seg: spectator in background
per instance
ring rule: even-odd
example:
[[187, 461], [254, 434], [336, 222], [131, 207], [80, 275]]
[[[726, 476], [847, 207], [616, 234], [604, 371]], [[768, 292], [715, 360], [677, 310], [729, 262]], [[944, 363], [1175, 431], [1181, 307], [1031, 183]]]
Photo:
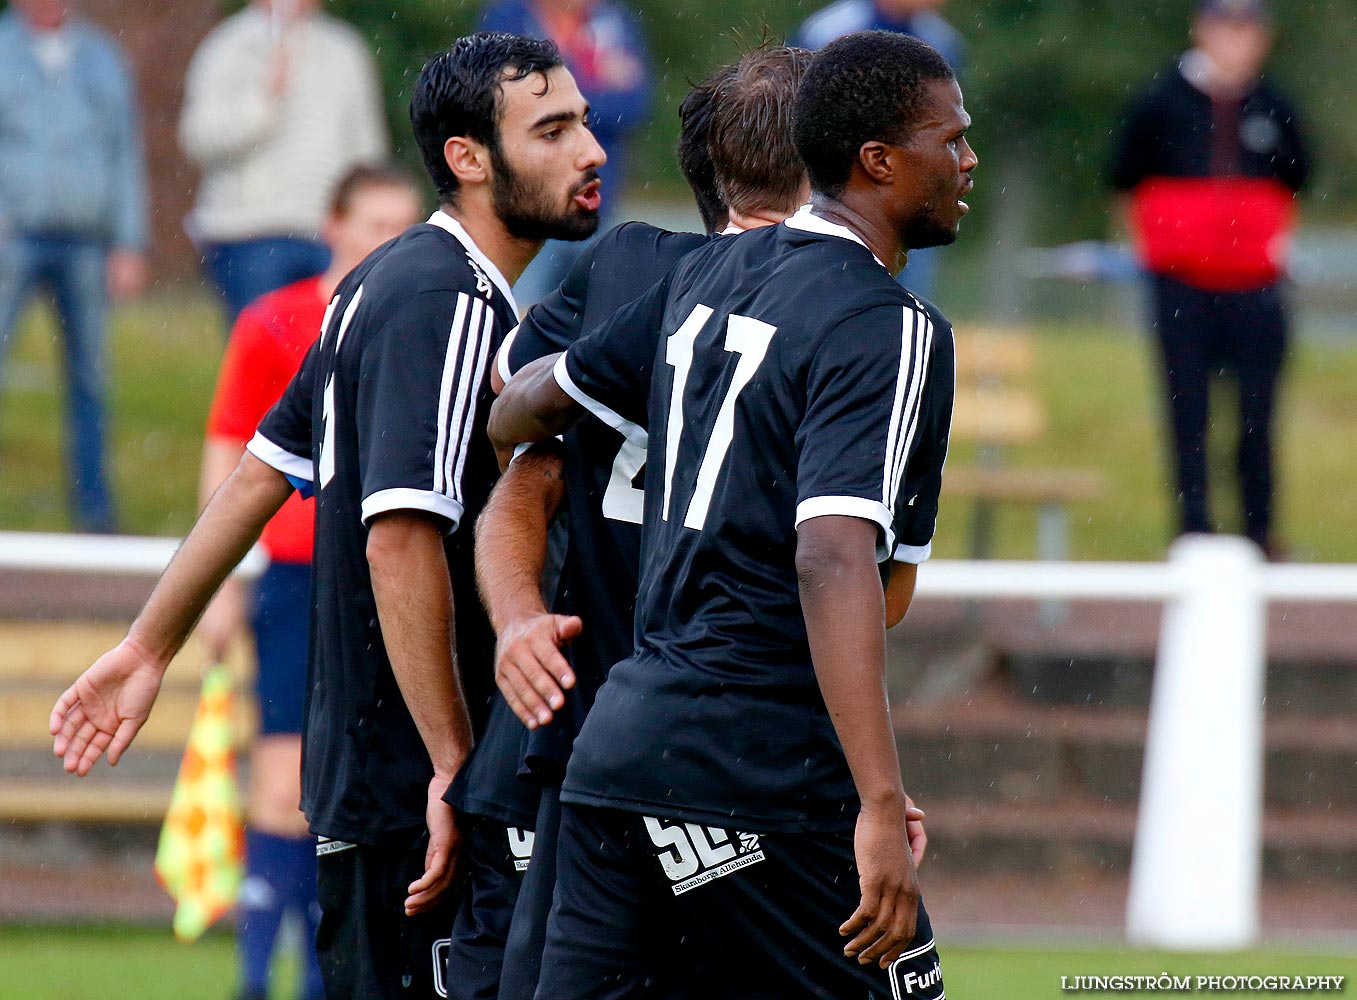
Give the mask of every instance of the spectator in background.
[[[881, 30], [908, 34], [925, 42], [941, 53], [959, 76], [965, 53], [965, 44], [961, 34], [938, 13], [947, 0], [839, 0], [809, 17], [796, 33], [792, 44], [817, 51], [832, 41], [849, 33], [867, 30]], [[910, 250], [907, 264], [897, 277], [898, 282], [922, 298], [931, 300], [935, 296], [940, 248]]]
[[[250, 615], [258, 663], [256, 682], [261, 729], [252, 754], [246, 840], [247, 875], [238, 904], [237, 937], [239, 1000], [264, 1000], [269, 966], [281, 918], [291, 909], [305, 919], [304, 998], [319, 1000], [323, 995], [314, 942], [317, 918], [315, 841], [300, 810], [300, 757], [310, 611], [310, 574], [314, 529], [314, 503], [295, 492], [265, 528], [260, 540], [271, 561], [250, 597]], [[339, 281], [371, 251], [418, 221], [419, 197], [410, 176], [395, 167], [360, 166], [349, 169], [335, 188], [321, 233], [332, 257], [327, 271], [267, 294], [240, 313], [228, 344], [208, 422], [200, 489], [202, 505], [234, 469], [260, 420], [281, 395], [321, 328], [327, 305]], [[227, 580], [197, 629], [211, 659], [221, 660], [244, 625], [246, 596], [239, 580]]]
[[185, 152], [202, 170], [202, 181], [187, 227], [202, 253], [207, 274], [224, 300], [230, 322], [261, 294], [326, 270], [330, 254], [318, 236], [326, 209], [326, 194], [353, 164], [380, 160], [388, 154], [388, 141], [377, 72], [365, 42], [353, 28], [318, 11], [320, 0], [256, 0], [213, 30], [198, 49], [189, 69], [179, 135]]
[[[641, 28], [631, 10], [612, 0], [493, 0], [482, 15], [481, 29], [548, 39], [556, 43], [584, 98], [590, 102], [592, 131], [607, 155], [607, 163], [599, 169], [605, 205], [617, 205], [626, 181], [626, 137], [645, 121], [650, 95], [649, 57]], [[526, 309], [558, 286], [572, 263], [588, 247], [588, 242], [549, 241], [513, 289], [520, 308]], [[609, 227], [605, 221], [599, 232]]]
[[116, 530], [115, 510], [107, 481], [105, 411], [107, 318], [109, 297], [120, 299], [137, 295], [145, 284], [147, 239], [145, 166], [135, 88], [123, 54], [110, 37], [77, 14], [67, 0], [14, 0], [0, 19], [0, 374], [25, 304], [41, 288], [54, 296], [64, 339], [67, 388], [68, 460], [73, 522], [80, 531], [106, 533]]
[[1260, 75], [1272, 42], [1272, 21], [1263, 0], [1205, 0], [1192, 25], [1193, 47], [1174, 65], [1161, 72], [1125, 113], [1111, 171], [1114, 186], [1131, 194], [1131, 216], [1140, 262], [1151, 278], [1153, 328], [1162, 356], [1175, 457], [1180, 532], [1213, 531], [1207, 500], [1206, 438], [1211, 374], [1228, 368], [1238, 379], [1240, 430], [1237, 458], [1245, 533], [1275, 559], [1281, 552], [1271, 517], [1274, 492], [1271, 435], [1275, 393], [1289, 335], [1282, 290], [1287, 248], [1294, 225], [1294, 197], [1308, 179], [1309, 157], [1293, 108], [1277, 87]]

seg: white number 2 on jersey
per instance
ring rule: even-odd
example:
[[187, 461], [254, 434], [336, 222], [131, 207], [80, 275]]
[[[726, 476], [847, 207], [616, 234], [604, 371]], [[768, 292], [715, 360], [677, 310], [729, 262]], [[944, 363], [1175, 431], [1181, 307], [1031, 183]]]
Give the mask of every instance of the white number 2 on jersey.
[[643, 521], [644, 492], [633, 485], [635, 479], [646, 462], [646, 446], [644, 436], [639, 439], [629, 435], [624, 441], [616, 455], [612, 466], [610, 478], [602, 500], [602, 514], [609, 519], [640, 525]]
[[[757, 319], [740, 315], [729, 315], [724, 350], [739, 356], [730, 384], [711, 428], [683, 523], [685, 527], [701, 530], [705, 523], [716, 482], [733, 439], [735, 406], [738, 395], [752, 379], [764, 358], [776, 328]], [[711, 308], [699, 304], [666, 343], [666, 362], [675, 369], [666, 434], [665, 486], [662, 513], [665, 520], [669, 520], [673, 477], [684, 420], [683, 407], [686, 386], [693, 361], [695, 340], [714, 312]]]

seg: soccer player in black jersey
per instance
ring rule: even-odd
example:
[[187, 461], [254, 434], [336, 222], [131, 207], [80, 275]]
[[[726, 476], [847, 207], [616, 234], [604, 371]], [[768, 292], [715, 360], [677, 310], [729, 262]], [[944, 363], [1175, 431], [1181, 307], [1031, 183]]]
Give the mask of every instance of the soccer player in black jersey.
[[[494, 706], [487, 734], [454, 784], [450, 798], [500, 845], [498, 858], [472, 871], [473, 888], [454, 928], [450, 961], [463, 969], [463, 982], [450, 985], [450, 995], [465, 999], [533, 997], [554, 883], [557, 794], [571, 745], [607, 669], [630, 651], [640, 535], [640, 490], [633, 487], [644, 453], [608, 426], [590, 420], [573, 429], [561, 448], [526, 455], [512, 467], [477, 525], [477, 561], [482, 597], [501, 635], [496, 658], [506, 674], [517, 676], [517, 664], [538, 642], [551, 651], [582, 617], [590, 624], [570, 650], [577, 683], [562, 695], [563, 705], [554, 724], [541, 727], [535, 713], [519, 771], [523, 727], [504, 700]], [[679, 160], [710, 232], [731, 224], [731, 231], [780, 220], [806, 199], [809, 187], [790, 136], [790, 109], [810, 53], [778, 46], [756, 51], [698, 84], [680, 106]], [[562, 287], [532, 309], [501, 350], [498, 371], [507, 374], [527, 361], [561, 350], [660, 278], [675, 261], [710, 238], [631, 222], [608, 233], [573, 267]], [[554, 616], [547, 615], [540, 587], [548, 523], [563, 503], [569, 540]], [[534, 829], [530, 866], [513, 852], [528, 843], [522, 828]], [[521, 712], [524, 703], [507, 681], [505, 694]], [[732, 199], [728, 213], [717, 183]], [[546, 792], [537, 810], [537, 790]]]
[[907, 36], [873, 32], [846, 36], [817, 55], [797, 98], [794, 137], [813, 184], [812, 204], [781, 225], [714, 242], [686, 256], [662, 282], [550, 365], [535, 364], [511, 381], [491, 414], [491, 432], [501, 450], [561, 432], [583, 408], [611, 425], [648, 429], [641, 577], [634, 652], [612, 669], [574, 746], [563, 786], [558, 878], [538, 996], [561, 1000], [642, 996], [671, 983], [711, 997], [942, 997], [941, 970], [910, 854], [904, 794], [885, 696], [883, 564], [899, 545], [926, 546], [932, 534], [945, 442], [932, 437], [951, 420], [952, 346], [946, 319], [890, 280], [906, 249], [954, 240], [976, 160], [964, 136], [969, 124], [951, 69], [933, 49]]
[[303, 806], [318, 845], [320, 921], [317, 944], [328, 998], [432, 997], [444, 993], [441, 946], [452, 918], [451, 880], [460, 833], [443, 795], [483, 725], [492, 691], [493, 633], [475, 597], [470, 533], [455, 530], [478, 513], [499, 470], [484, 434], [491, 360], [518, 313], [509, 288], [547, 238], [583, 239], [597, 228], [602, 151], [587, 127], [588, 107], [552, 43], [486, 32], [462, 39], [423, 68], [411, 104], [412, 126], [442, 206], [429, 220], [379, 248], [341, 282], [302, 370], [264, 421], [241, 463], [210, 502], [123, 642], [99, 659], [56, 703], [50, 724], [67, 769], [85, 774], [105, 750], [115, 764], [148, 714], [164, 670], [216, 588], [296, 485], [315, 490], [317, 501], [311, 656], [303, 755]]

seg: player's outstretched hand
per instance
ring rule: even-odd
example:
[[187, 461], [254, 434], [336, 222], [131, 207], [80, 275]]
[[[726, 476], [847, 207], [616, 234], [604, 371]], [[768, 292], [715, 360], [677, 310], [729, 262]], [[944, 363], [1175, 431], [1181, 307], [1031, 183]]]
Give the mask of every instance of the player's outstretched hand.
[[917, 806], [910, 797], [906, 794], [906, 830], [916, 870], [923, 864], [928, 840], [923, 821], [926, 815], [924, 811]]
[[54, 736], [54, 755], [62, 757], [65, 770], [84, 777], [106, 751], [110, 765], [115, 765], [147, 718], [160, 688], [163, 670], [126, 638], [120, 644], [102, 656], [77, 679], [58, 699], [49, 718], [49, 730]]
[[874, 962], [884, 969], [905, 950], [915, 934], [919, 893], [915, 868], [910, 852], [906, 819], [899, 809], [873, 811], [864, 807], [859, 814], [855, 835], [855, 856], [860, 879], [861, 901], [855, 912], [840, 928], [840, 935], [850, 938], [844, 949], [844, 954], [864, 965]]
[[434, 908], [452, 883], [461, 839], [452, 807], [442, 800], [449, 783], [447, 778], [436, 776], [429, 785], [426, 819], [429, 835], [424, 874], [406, 888], [409, 894], [404, 904], [404, 912], [408, 917]]
[[537, 614], [510, 622], [500, 635], [497, 643], [495, 677], [498, 687], [515, 714], [530, 730], [551, 723], [555, 711], [564, 706], [564, 691], [574, 685], [575, 677], [561, 651], [562, 647], [581, 633], [583, 625], [579, 617], [551, 614]]

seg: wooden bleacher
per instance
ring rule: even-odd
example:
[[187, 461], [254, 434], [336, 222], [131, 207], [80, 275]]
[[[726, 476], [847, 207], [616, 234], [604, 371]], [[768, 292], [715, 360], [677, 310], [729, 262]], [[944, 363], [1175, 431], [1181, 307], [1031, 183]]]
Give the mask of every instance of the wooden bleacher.
[[1069, 557], [1068, 504], [1098, 499], [1106, 492], [1105, 478], [1098, 471], [1086, 469], [1010, 467], [1007, 450], [1039, 443], [1047, 433], [1046, 410], [1030, 383], [1037, 364], [1035, 341], [1028, 330], [1010, 327], [963, 327], [956, 329], [957, 388], [952, 427], [953, 442], [974, 444], [975, 462], [966, 466], [950, 460], [944, 474], [943, 495], [973, 502], [968, 554], [972, 559], [992, 556], [994, 511], [1000, 504], [1022, 504], [1038, 508], [1036, 553], [1042, 559], [1061, 559]]
[[[51, 752], [52, 738], [48, 731], [48, 716], [57, 697], [86, 666], [121, 639], [126, 626], [108, 623], [0, 621], [0, 822], [160, 823], [165, 813], [196, 704], [204, 659], [192, 640], [168, 670], [155, 709], [117, 769], [102, 760], [86, 779], [67, 775]], [[238, 744], [247, 745], [255, 724], [252, 699], [241, 697], [236, 700]], [[252, 656], [246, 643], [238, 643], [230, 664], [237, 678], [251, 677]]]

